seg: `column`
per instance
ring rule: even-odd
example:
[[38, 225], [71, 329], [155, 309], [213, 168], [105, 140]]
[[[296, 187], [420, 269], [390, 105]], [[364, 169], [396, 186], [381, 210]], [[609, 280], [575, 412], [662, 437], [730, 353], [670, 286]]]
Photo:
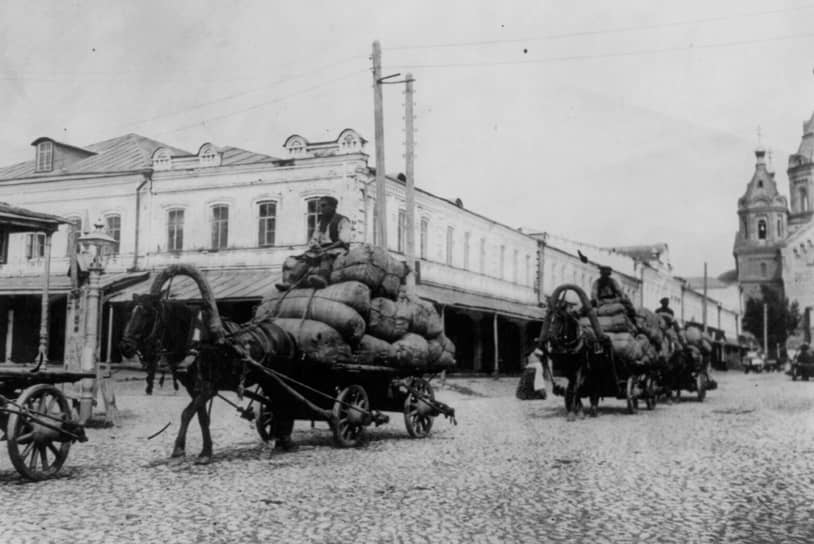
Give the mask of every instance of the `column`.
[[482, 332], [483, 328], [482, 321], [482, 316], [479, 314], [473, 318], [473, 334], [475, 338], [475, 341], [473, 345], [473, 371], [478, 372], [482, 370], [483, 366], [483, 339]]
[[45, 369], [48, 359], [48, 332], [49, 310], [49, 291], [50, 273], [51, 243], [52, 233], [46, 233], [45, 237], [44, 260], [44, 268], [43, 287], [41, 303], [41, 308], [40, 325], [38, 353], [36, 362], [42, 365], [41, 368]]
[[5, 345], [5, 362], [12, 362], [13, 337], [14, 331], [14, 311], [13, 307], [9, 307], [7, 314], [7, 327]]
[[499, 374], [499, 353], [498, 316], [495, 312], [493, 315], [493, 330], [494, 352], [494, 361], [493, 374], [496, 379]]

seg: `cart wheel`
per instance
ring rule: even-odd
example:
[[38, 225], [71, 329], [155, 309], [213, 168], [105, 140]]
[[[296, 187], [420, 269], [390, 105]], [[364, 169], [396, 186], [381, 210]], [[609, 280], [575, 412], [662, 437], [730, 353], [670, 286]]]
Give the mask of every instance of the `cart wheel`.
[[648, 410], [653, 410], [656, 405], [656, 389], [655, 382], [652, 377], [648, 377], [646, 381], [645, 392], [645, 405]]
[[626, 391], [627, 409], [630, 414], [635, 414], [638, 410], [638, 398], [636, 390], [636, 386], [637, 376], [629, 376], [626, 383]]
[[[17, 472], [31, 480], [41, 480], [54, 476], [60, 469], [66, 460], [71, 444], [71, 440], [65, 440], [60, 432], [43, 426], [25, 414], [11, 413], [8, 418], [6, 431], [7, 445], [10, 458]], [[66, 421], [71, 419], [70, 407], [62, 392], [53, 386], [46, 384], [40, 384], [25, 389], [16, 401], [22, 411], [27, 412], [36, 418], [38, 414], [49, 416], [43, 420], [59, 428], [61, 420]]]
[[423, 438], [429, 435], [433, 425], [435, 413], [431, 405], [424, 401], [423, 399], [434, 400], [434, 393], [431, 384], [422, 378], [416, 378], [412, 380], [411, 386], [417, 394], [409, 393], [404, 403], [404, 417], [405, 425], [409, 435], [414, 438]]
[[368, 395], [360, 385], [351, 385], [342, 390], [334, 403], [333, 410], [334, 419], [332, 426], [335, 443], [340, 447], [357, 447], [361, 442], [363, 427], [370, 423]]
[[273, 413], [270, 407], [264, 403], [259, 403], [259, 412], [255, 420], [256, 429], [260, 437], [264, 442], [268, 442], [271, 438], [273, 433], [273, 428], [274, 422]]
[[696, 385], [697, 397], [699, 402], [703, 402], [705, 398], [706, 394], [707, 386], [708, 379], [706, 373], [700, 372], [696, 378]]

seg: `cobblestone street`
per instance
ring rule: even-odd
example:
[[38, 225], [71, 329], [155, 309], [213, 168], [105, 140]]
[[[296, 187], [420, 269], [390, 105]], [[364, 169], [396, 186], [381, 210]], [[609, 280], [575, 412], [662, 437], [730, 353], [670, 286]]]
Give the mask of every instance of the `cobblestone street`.
[[[786, 374], [744, 374], [733, 372], [715, 374], [720, 386], [701, 403], [686, 395], [682, 402], [631, 415], [624, 413], [624, 401], [605, 399], [598, 418], [566, 423], [560, 397], [522, 403], [513, 397], [517, 379], [451, 379], [437, 397], [457, 408], [458, 427], [439, 417], [430, 439], [409, 440], [399, 414], [391, 414], [390, 424], [369, 430], [367, 447], [348, 450], [334, 448], [326, 423], [297, 422], [294, 437], [301, 447], [296, 453], [274, 453], [260, 441], [253, 427], [218, 400], [213, 413], [214, 462], [206, 467], [192, 463], [201, 445], [196, 422], [192, 424], [185, 462], [175, 465], [167, 462], [185, 395], [163, 388], [154, 398], [141, 395], [142, 381], [117, 382], [118, 400], [124, 423], [115, 429], [89, 429], [89, 442], [75, 445], [58, 479], [39, 483], [24, 482], [13, 469], [4, 450], [0, 456], [0, 542], [316, 542], [320, 543], [431, 542], [812, 542], [814, 534], [814, 383], [792, 382]], [[169, 429], [152, 440], [146, 438], [170, 421]]]

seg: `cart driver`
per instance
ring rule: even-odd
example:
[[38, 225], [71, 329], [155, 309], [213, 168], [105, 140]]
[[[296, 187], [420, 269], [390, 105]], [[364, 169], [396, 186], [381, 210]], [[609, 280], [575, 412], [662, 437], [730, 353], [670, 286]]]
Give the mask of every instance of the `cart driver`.
[[338, 202], [336, 198], [329, 196], [322, 196], [319, 201], [319, 214], [318, 223], [311, 238], [308, 251], [302, 255], [290, 257], [286, 260], [283, 266], [283, 282], [276, 284], [277, 290], [286, 291], [293, 285], [298, 285], [304, 281], [304, 286], [315, 288], [323, 288], [327, 286], [329, 281], [332, 265], [336, 257], [347, 252], [351, 240], [352, 230], [350, 219], [336, 212]]
[[660, 307], [655, 310], [655, 314], [663, 314], [672, 318], [674, 317], [674, 311], [669, 306], [669, 298], [665, 297], [660, 300]]
[[797, 364], [814, 364], [814, 355], [809, 348], [808, 344], [805, 343], [800, 346], [800, 350], [797, 359]]
[[611, 276], [612, 268], [608, 266], [599, 266], [600, 276], [592, 285], [592, 291], [591, 298], [593, 306], [599, 306], [616, 302], [622, 303], [631, 319], [635, 319], [636, 314], [635, 309], [627, 296], [621, 289], [618, 283]]

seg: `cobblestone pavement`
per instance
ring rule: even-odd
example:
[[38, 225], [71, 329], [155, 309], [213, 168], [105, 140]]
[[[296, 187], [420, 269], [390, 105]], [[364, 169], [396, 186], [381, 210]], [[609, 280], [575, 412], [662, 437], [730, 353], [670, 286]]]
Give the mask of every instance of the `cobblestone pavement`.
[[[457, 408], [460, 424], [456, 427], [439, 417], [430, 439], [410, 440], [397, 413], [386, 426], [370, 429], [368, 445], [359, 449], [335, 449], [325, 423], [296, 422], [295, 437], [302, 449], [291, 453], [275, 453], [261, 443], [252, 426], [219, 401], [213, 412], [214, 463], [204, 466], [192, 463], [201, 445], [197, 425], [191, 427], [187, 459], [177, 466], [167, 462], [185, 395], [161, 389], [154, 398], [141, 395], [141, 382], [117, 382], [123, 425], [113, 429], [89, 429], [90, 442], [75, 445], [58, 479], [37, 483], [24, 482], [13, 470], [5, 452], [0, 452], [0, 542], [313, 542], [317, 543], [508, 542], [665, 542], [670, 543], [813, 542], [814, 533], [814, 383], [792, 381], [783, 374], [744, 375], [732, 372], [716, 374], [720, 389], [711, 392], [704, 403], [688, 400], [627, 416], [622, 400], [605, 399], [599, 418], [566, 423], [560, 397], [524, 402], [514, 399], [515, 379], [451, 379], [437, 397]], [[171, 428], [151, 441], [145, 438], [172, 420]]]

